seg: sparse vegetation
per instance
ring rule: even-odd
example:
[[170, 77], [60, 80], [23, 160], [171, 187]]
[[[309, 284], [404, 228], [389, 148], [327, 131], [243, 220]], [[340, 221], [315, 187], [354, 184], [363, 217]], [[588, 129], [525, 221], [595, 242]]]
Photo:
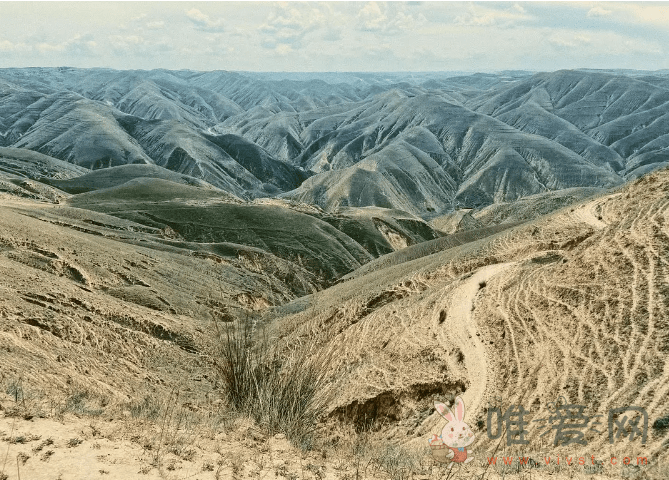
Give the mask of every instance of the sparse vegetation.
[[33, 448], [33, 453], [36, 453], [42, 451], [44, 447], [49, 446], [54, 444], [54, 442], [53, 438], [47, 438], [38, 445], [37, 446]]
[[204, 418], [180, 404], [181, 394], [178, 388], [173, 388], [165, 399], [161, 402], [154, 397], [148, 395], [144, 397], [142, 401], [131, 403], [129, 407], [131, 414], [131, 418], [138, 420], [143, 423], [133, 428], [137, 433], [131, 437], [131, 441], [140, 445], [151, 458], [151, 465], [159, 469], [173, 465], [174, 458], [169, 459], [170, 463], [164, 463], [168, 455], [173, 455], [181, 459], [191, 461], [195, 456], [195, 451], [192, 447], [207, 427], [206, 422], [212, 418]]
[[344, 478], [359, 479], [374, 479], [381, 478], [391, 480], [404, 480], [429, 475], [434, 462], [428, 448], [411, 448], [389, 441], [381, 436], [375, 435], [368, 429], [354, 431], [345, 428], [337, 433], [337, 444], [329, 447], [335, 453], [334, 468], [346, 473]]
[[66, 444], [68, 446], [67, 447], [71, 448], [79, 446], [83, 441], [79, 438], [75, 437], [68, 440]]
[[[142, 111], [109, 114], [103, 103], [80, 98], [96, 90], [93, 78], [85, 92], [68, 93], [46, 113], [33, 84], [0, 100], [14, 105], [5, 138], [95, 169], [88, 170], [23, 148], [0, 147], [0, 433], [2, 477], [36, 478], [30, 468], [53, 471], [76, 456], [93, 454], [100, 461], [90, 472], [115, 478], [114, 463], [107, 457], [114, 448], [140, 452], [132, 471], [184, 479], [186, 466], [197, 478], [251, 478], [276, 475], [286, 478], [493, 480], [509, 478], [669, 477], [660, 467], [630, 467], [545, 465], [536, 451], [528, 464], [487, 463], [481, 452], [467, 465], [437, 466], [426, 447], [427, 431], [433, 428], [433, 399], [466, 391], [473, 423], [483, 433], [487, 408], [498, 399], [531, 407], [533, 416], [558, 395], [596, 410], [609, 402], [649, 406], [648, 452], [665, 454], [669, 429], [666, 395], [667, 314], [667, 170], [650, 174], [613, 193], [602, 189], [655, 167], [651, 150], [619, 136], [612, 112], [563, 94], [594, 72], [550, 74], [531, 86], [532, 110], [537, 113], [550, 94], [552, 116], [572, 110], [588, 125], [607, 120], [570, 146], [569, 134], [555, 151], [538, 131], [530, 137], [502, 124], [515, 115], [502, 97], [478, 98], [474, 86], [458, 96], [460, 105], [414, 92], [375, 110], [364, 98], [350, 117], [344, 101], [325, 110], [340, 112], [322, 123], [317, 106], [305, 119], [300, 111], [278, 113], [300, 139], [287, 153], [296, 165], [317, 167], [321, 173], [292, 194], [264, 181], [283, 171], [283, 186], [297, 187], [304, 173], [234, 135], [178, 127], [180, 119], [141, 118]], [[495, 189], [494, 200], [542, 192], [515, 202], [492, 203], [490, 182], [477, 185], [467, 179], [495, 179], [501, 170], [488, 168], [503, 165], [508, 154], [520, 162]], [[78, 114], [91, 112], [107, 126], [100, 148], [86, 147], [98, 127], [81, 138]], [[236, 198], [203, 181], [153, 165], [111, 165], [144, 160], [142, 150], [149, 147], [161, 165], [204, 177], [240, 196]], [[612, 102], [594, 102], [648, 112], [634, 102], [618, 102], [613, 83], [603, 90]], [[270, 100], [244, 130], [248, 134], [274, 115]], [[52, 139], [71, 96], [79, 106], [67, 115], [71, 125]], [[503, 447], [480, 436], [475, 448], [505, 456]], [[593, 159], [614, 146], [621, 145], [632, 156]], [[591, 450], [605, 456], [611, 451], [603, 434]], [[441, 237], [424, 221], [428, 217], [454, 234]], [[659, 110], [667, 89], [661, 95], [639, 103]], [[414, 198], [383, 193], [389, 184], [393, 190], [420, 193]], [[515, 139], [510, 150], [494, 146], [509, 134]], [[527, 436], [542, 449], [547, 447], [535, 428]], [[561, 185], [588, 185], [594, 172], [597, 186], [558, 190]], [[158, 137], [172, 139], [168, 150], [155, 150]], [[381, 117], [388, 127], [375, 132], [370, 125]], [[234, 161], [263, 169], [236, 171]], [[341, 166], [356, 176], [340, 183]], [[84, 141], [69, 156], [68, 140]], [[247, 202], [259, 193], [280, 196]], [[217, 157], [235, 168], [220, 171]], [[300, 203], [297, 199], [325, 204], [329, 209]], [[587, 119], [589, 108], [600, 109], [597, 118]], [[425, 171], [439, 174], [427, 186]], [[20, 120], [21, 110], [30, 111], [28, 124]], [[220, 299], [207, 298], [220, 285]], [[569, 165], [579, 165], [580, 175], [572, 175]], [[181, 74], [184, 85], [196, 77]], [[308, 152], [299, 142], [311, 138]], [[652, 84], [634, 80], [635, 88]]]
[[12, 437], [7, 437], [2, 439], [11, 444], [25, 444], [34, 441], [39, 440], [42, 436], [28, 434], [26, 435], [19, 435]]
[[159, 416], [163, 406], [153, 395], [145, 395], [141, 401], [137, 402], [131, 402], [129, 406], [129, 410], [133, 418], [144, 418], [150, 420], [156, 420]]
[[12, 404], [5, 411], [5, 415], [29, 420], [33, 418], [45, 418], [55, 416], [60, 417], [66, 413], [70, 413], [80, 416], [100, 416], [105, 410], [101, 408], [92, 408], [90, 403], [95, 402], [104, 405], [109, 401], [104, 398], [98, 398], [85, 389], [71, 389], [65, 397], [58, 395], [48, 395], [43, 391], [26, 384], [22, 377], [0, 379], [0, 384], [4, 385], [4, 391], [11, 398]]
[[270, 343], [265, 331], [256, 327], [255, 320], [247, 316], [246, 320], [228, 323], [219, 334], [221, 340], [220, 353], [214, 364], [224, 384], [225, 394], [229, 404], [235, 411], [253, 419], [270, 435], [280, 432], [286, 435], [291, 442], [303, 449], [311, 448], [317, 423], [325, 411], [327, 397], [324, 379], [326, 360], [323, 354], [315, 355], [309, 348], [293, 349], [287, 353], [279, 353]]
[[78, 415], [99, 416], [105, 411], [101, 409], [88, 408], [87, 402], [91, 396], [89, 392], [85, 390], [81, 390], [70, 394], [65, 400], [60, 408], [58, 413], [61, 414], [68, 412]]
[[14, 378], [7, 378], [3, 376], [0, 382], [0, 384], [4, 384], [5, 393], [10, 396], [13, 403], [5, 410], [5, 415], [11, 417], [24, 418], [22, 419], [29, 420], [35, 417], [43, 417], [47, 416], [46, 406], [48, 402], [46, 396], [42, 391], [34, 389], [26, 388], [22, 377]]
[[17, 459], [23, 466], [30, 458], [30, 456], [23, 452], [21, 452], [17, 455]]
[[40, 458], [41, 461], [46, 462], [48, 461], [55, 452], [52, 450], [46, 450], [42, 455]]
[[654, 421], [651, 427], [661, 435], [665, 435], [669, 429], [669, 415], [668, 415]]

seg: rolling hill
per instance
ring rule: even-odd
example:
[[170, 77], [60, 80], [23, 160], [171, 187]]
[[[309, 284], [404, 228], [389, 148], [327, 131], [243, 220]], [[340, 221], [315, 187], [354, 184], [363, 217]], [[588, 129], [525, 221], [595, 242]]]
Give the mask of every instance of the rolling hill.
[[546, 73], [512, 72], [467, 75], [425, 74], [266, 74], [178, 71], [119, 71], [104, 69], [34, 68], [1, 70], [0, 133], [3, 145], [35, 151], [90, 169], [131, 164], [153, 164], [200, 179], [242, 199], [283, 196], [334, 210], [342, 206], [376, 206], [407, 211], [427, 218], [462, 208], [477, 208], [568, 188], [608, 188], [664, 165], [669, 93], [663, 73], [578, 70]]
[[[545, 136], [589, 157], [598, 157], [616, 171], [623, 170], [626, 176], [635, 176], [637, 170], [646, 165], [663, 165], [668, 161], [663, 152], [667, 127], [666, 118], [669, 96], [665, 83], [645, 81], [641, 78], [624, 76], [607, 73], [576, 71], [562, 71], [548, 74], [538, 74], [515, 85], [509, 85], [500, 92], [490, 92], [470, 101], [468, 105], [477, 111], [491, 115], [521, 129]], [[568, 138], [562, 133], [565, 127], [575, 128], [587, 136]]]
[[[528, 72], [464, 75], [391, 73], [301, 74], [34, 68], [0, 70], [0, 441], [22, 478], [87, 458], [101, 476], [128, 466], [127, 475], [220, 477], [289, 476], [285, 459], [292, 454], [304, 478], [349, 478], [396, 468], [404, 478], [452, 475], [430, 459], [426, 441], [444, 426], [433, 402], [465, 398], [468, 424], [476, 431], [475, 461], [457, 470], [454, 478], [576, 478], [666, 478], [669, 413], [669, 289], [669, 172], [664, 154], [669, 93], [666, 72], [567, 71], [533, 74]], [[307, 359], [324, 359], [318, 374], [324, 409], [306, 451], [295, 453], [281, 431], [265, 430], [234, 410], [226, 394], [221, 345], [243, 324], [251, 332], [239, 338], [242, 353], [260, 351], [269, 362], [248, 363], [256, 373], [309, 383]], [[615, 408], [637, 405], [648, 411], [647, 439], [610, 443], [606, 432], [585, 431], [588, 444], [553, 445], [533, 422], [530, 432], [532, 470], [486, 463], [486, 455], [526, 455], [513, 446], [486, 437], [489, 408], [523, 405], [531, 421], [550, 416], [562, 401], [584, 406], [591, 421]], [[648, 458], [649, 468], [603, 465], [545, 466], [535, 459], [558, 455]], [[240, 442], [249, 458], [236, 461]]]
[[[349, 113], [351, 117], [331, 119], [337, 127], [331, 133], [323, 134], [322, 127], [330, 117], [312, 123], [305, 132], [318, 138], [297, 161], [313, 170], [327, 171], [310, 179], [297, 190], [286, 195], [329, 208], [349, 201], [361, 192], [361, 181], [366, 184], [371, 196], [361, 195], [353, 200], [353, 205], [376, 205], [422, 213], [447, 210], [455, 205], [470, 208], [511, 200], [542, 192], [585, 186], [611, 187], [623, 181], [612, 169], [592, 162], [559, 144], [537, 135], [521, 132], [500, 121], [448, 102], [438, 96], [429, 94], [407, 98], [394, 90]], [[411, 161], [420, 157], [432, 164], [413, 167]], [[409, 196], [409, 201], [396, 200], [399, 195]]]
[[[533, 419], [544, 417], [553, 400], [561, 395], [574, 404], [586, 405], [590, 416], [622, 405], [645, 405], [650, 419], [647, 443], [609, 444], [607, 434], [587, 433], [587, 447], [570, 446], [576, 452], [595, 448], [615, 456], [644, 455], [660, 463], [666, 458], [666, 432], [661, 425], [667, 413], [666, 332], [666, 262], [669, 171], [665, 169], [645, 176], [624, 187], [572, 204], [548, 215], [486, 235], [471, 231], [468, 239], [430, 249], [431, 243], [447, 241], [449, 237], [420, 244], [378, 259], [328, 289], [275, 309], [271, 317], [272, 332], [288, 346], [300, 341], [318, 345], [318, 352], [338, 352], [327, 373], [336, 389], [336, 398], [327, 409], [333, 425], [345, 421], [361, 426], [375, 422], [385, 438], [395, 438], [418, 447], [441, 428], [440, 416], [431, 409], [433, 399], [463, 396], [471, 423], [485, 422], [486, 408], [503, 399], [503, 408], [516, 403], [531, 408]], [[492, 452], [497, 442], [486, 438], [483, 426], [476, 448]], [[530, 444], [538, 446], [541, 429], [531, 429]]]

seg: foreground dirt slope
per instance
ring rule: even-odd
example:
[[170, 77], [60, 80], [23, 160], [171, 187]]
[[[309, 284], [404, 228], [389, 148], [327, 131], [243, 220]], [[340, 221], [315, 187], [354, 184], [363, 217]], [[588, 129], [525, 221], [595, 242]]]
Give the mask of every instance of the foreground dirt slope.
[[[645, 456], [655, 466], [667, 462], [668, 372], [666, 368], [668, 350], [669, 171], [663, 170], [642, 178], [621, 189], [496, 234], [413, 260], [404, 259], [267, 312], [272, 331], [284, 340], [277, 345], [314, 344], [332, 357], [326, 374], [335, 390], [329, 409], [328, 435], [345, 425], [369, 426], [388, 443], [424, 448], [428, 437], [444, 426], [431, 404], [436, 397], [448, 401], [462, 393], [467, 405], [467, 420], [477, 431], [477, 463], [457, 478], [483, 472], [485, 455], [494, 453], [497, 443], [485, 439], [486, 407], [520, 404], [531, 412], [530, 420], [547, 416], [546, 405], [560, 398], [585, 406], [588, 414], [607, 414], [608, 409], [638, 404], [647, 410], [650, 419], [646, 444], [622, 440], [610, 446], [606, 434], [587, 433], [588, 446], [568, 446], [570, 455]], [[15, 455], [23, 451], [11, 439], [13, 428], [39, 436], [41, 428], [59, 430], [55, 451], [70, 459], [77, 450], [66, 443], [90, 423], [90, 412], [101, 408], [115, 429], [128, 422], [122, 406], [146, 397], [167, 399], [176, 388], [181, 392], [180, 408], [217, 411], [218, 391], [204, 358], [214, 319], [225, 319], [233, 307], [262, 307], [291, 299], [290, 286], [246, 260], [186, 255], [149, 239], [160, 233], [131, 221], [65, 206], [42, 204], [3, 195], [0, 210], [0, 373], [5, 396], [0, 401], [4, 411], [16, 403], [17, 384], [34, 390], [30, 397], [48, 417], [75, 398], [85, 398], [86, 407], [77, 408], [81, 420], [63, 416], [63, 429], [37, 418], [26, 420], [7, 414], [0, 425], [2, 440]], [[244, 434], [230, 445], [214, 437], [226, 428], [215, 426], [211, 444], [197, 451], [198, 462], [220, 461], [215, 450], [223, 444], [249, 460], [222, 468], [251, 468], [267, 446], [245, 443]], [[158, 475], [156, 464], [137, 452], [148, 449], [130, 427], [124, 435], [100, 434], [114, 445], [134, 453], [127, 467]], [[533, 424], [527, 437], [534, 453], [563, 454]], [[185, 468], [175, 478], [193, 475], [205, 465], [180, 459]], [[35, 478], [51, 472], [33, 457]], [[526, 454], [502, 445], [496, 452]], [[124, 469], [104, 478], [128, 478]], [[345, 478], [351, 470], [342, 469], [330, 478]], [[299, 454], [290, 466], [297, 472]], [[155, 423], [145, 427], [161, 434]], [[210, 469], [196, 478], [213, 476]]]
[[230, 310], [282, 302], [293, 295], [291, 288], [271, 275], [253, 270], [252, 261], [242, 256], [224, 261], [218, 256], [190, 256], [184, 251], [154, 244], [146, 227], [112, 217], [56, 205], [28, 203], [4, 196], [0, 208], [0, 370], [6, 378], [23, 378], [26, 384], [62, 394], [78, 389], [113, 398], [123, 398], [145, 389], [165, 389], [165, 385], [189, 381], [196, 386], [202, 383], [202, 349], [211, 337], [213, 320], [225, 321]]
[[[532, 411], [532, 418], [546, 418], [547, 405], [563, 396], [566, 401], [585, 406], [588, 415], [603, 414], [604, 434], [587, 433], [588, 447], [577, 445], [574, 451], [589, 449], [603, 455], [622, 451], [666, 462], [669, 443], [666, 426], [669, 412], [669, 372], [666, 367], [669, 350], [669, 171], [663, 170], [640, 179], [619, 190], [476, 242], [357, 277], [278, 310], [275, 331], [290, 344], [307, 337], [320, 344], [323, 351], [335, 352], [328, 372], [337, 393], [330, 409], [331, 418], [359, 423], [377, 422], [377, 427], [397, 441], [420, 444], [443, 426], [431, 405], [434, 398], [450, 400], [461, 392], [466, 403], [468, 423], [484, 426], [487, 406], [519, 404]], [[633, 405], [645, 407], [650, 417], [647, 445], [623, 440], [609, 446], [606, 430], [607, 409]], [[554, 435], [538, 438], [540, 430], [531, 425], [528, 438], [535, 447], [548, 446]], [[493, 451], [496, 445], [486, 440], [485, 430], [479, 432], [481, 447]]]
[[173, 435], [182, 436], [187, 442], [182, 445], [161, 437], [162, 426], [125, 416], [118, 412], [117, 417], [78, 417], [70, 414], [57, 419], [34, 419], [30, 421], [0, 416], [0, 446], [3, 461], [6, 455], [9, 461], [0, 464], [0, 477], [10, 480], [21, 478], [38, 480], [141, 479], [148, 480], [167, 479], [172, 480], [195, 479], [203, 480], [244, 479], [326, 478], [334, 480], [344, 478], [350, 467], [343, 464], [326, 463], [318, 452], [303, 453], [297, 450], [281, 435], [266, 437], [250, 425], [241, 423], [226, 428], [212, 424], [200, 424], [191, 430], [175, 432], [172, 427], [168, 431]]

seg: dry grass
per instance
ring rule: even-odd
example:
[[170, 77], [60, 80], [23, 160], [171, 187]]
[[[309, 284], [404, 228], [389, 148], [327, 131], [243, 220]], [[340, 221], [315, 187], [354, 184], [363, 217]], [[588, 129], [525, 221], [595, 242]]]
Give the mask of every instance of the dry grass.
[[237, 413], [251, 418], [270, 435], [281, 432], [295, 445], [306, 450], [312, 449], [316, 426], [326, 410], [328, 397], [324, 377], [327, 356], [320, 354], [316, 355], [308, 348], [294, 348], [281, 352], [272, 346], [264, 329], [257, 329], [255, 320], [248, 316], [242, 321], [232, 322], [218, 331], [220, 339], [220, 353], [215, 357], [214, 366], [223, 382], [228, 405]]
[[201, 410], [189, 403], [187, 393], [175, 387], [171, 389], [168, 395], [162, 399], [155, 395], [146, 395], [140, 400], [130, 402], [119, 406], [125, 419], [119, 437], [129, 438], [131, 442], [140, 446], [148, 458], [148, 463], [143, 467], [148, 471], [153, 467], [163, 473], [174, 469], [175, 463], [182, 461], [192, 462], [196, 458], [198, 446], [201, 441], [214, 439], [217, 433], [228, 428], [231, 420], [222, 413], [209, 410]]
[[3, 377], [0, 380], [0, 387], [9, 398], [11, 403], [5, 409], [5, 415], [9, 417], [15, 417], [24, 419], [57, 417], [61, 418], [64, 414], [69, 413], [79, 416], [100, 416], [104, 411], [104, 407], [110, 402], [107, 398], [94, 395], [85, 389], [75, 387], [62, 394], [48, 393], [27, 383], [22, 377], [15, 378]]
[[[220, 343], [212, 356], [231, 413], [217, 407], [220, 418], [183, 406], [202, 392], [166, 387], [184, 368], [153, 382], [157, 390], [122, 407], [128, 414], [116, 424], [142, 448], [149, 463], [169, 472], [181, 460], [192, 459], [199, 439], [215, 432], [232, 432], [231, 418], [263, 430], [258, 439], [233, 438], [249, 450], [249, 462], [227, 453], [233, 471], [245, 472], [279, 431], [304, 450], [324, 445], [323, 432], [316, 429], [326, 406], [342, 409], [354, 403], [393, 408], [393, 417], [373, 439], [352, 433], [336, 446], [323, 447], [323, 461], [305, 463], [305, 472], [322, 472], [321, 465], [342, 473], [338, 478], [542, 479], [547, 478], [669, 478], [667, 470], [659, 462], [667, 453], [667, 372], [663, 368], [667, 351], [667, 222], [669, 207], [665, 178], [662, 192], [653, 192], [651, 184], [528, 224], [479, 242], [403, 263], [362, 278], [354, 278], [302, 301], [292, 317], [280, 318], [272, 327], [282, 338], [281, 343], [268, 336], [250, 317], [219, 330]], [[439, 390], [450, 379], [470, 381], [469, 394], [478, 390], [504, 397], [505, 402], [536, 406], [532, 414], [542, 413], [542, 401], [563, 393], [569, 400], [586, 404], [595, 413], [637, 401], [647, 406], [650, 415], [648, 455], [659, 461], [639, 470], [604, 467], [603, 472], [582, 465], [543, 465], [544, 445], [529, 437], [541, 453], [496, 452], [498, 457], [514, 453], [514, 464], [488, 466], [485, 454], [495, 446], [480, 436], [475, 461], [448, 472], [423, 452], [403, 443], [428, 437], [431, 419], [420, 415], [431, 403], [431, 395], [452, 393]], [[7, 426], [44, 415], [95, 422], [98, 415], [108, 418], [118, 412], [81, 380], [84, 375], [94, 378], [105, 370], [76, 373], [58, 397], [31, 388], [20, 378], [2, 378], [0, 388]], [[56, 320], [70, 329], [55, 330], [74, 346], [80, 337], [71, 313], [85, 308], [60, 297], [29, 298], [64, 310]], [[143, 338], [121, 324], [117, 331], [135, 350], [137, 366], [157, 348], [152, 358], [168, 358], [160, 348], [171, 343], [161, 338], [137, 344]], [[61, 356], [72, 363], [53, 362], [52, 371], [73, 373], [88, 349], [70, 357], [60, 349]], [[24, 323], [15, 328], [28, 340], [61, 341], [54, 333], [36, 335], [35, 327]], [[175, 361], [198, 355], [188, 373], [202, 381], [201, 355], [172, 349]], [[506, 273], [474, 278], [486, 265], [514, 262]], [[198, 472], [227, 472], [213, 458], [197, 458]], [[328, 403], [324, 374], [341, 382], [336, 402]], [[605, 436], [594, 438], [592, 449], [605, 459], [610, 451]], [[323, 352], [337, 348], [337, 356], [328, 364], [323, 356], [312, 357], [316, 337]], [[8, 367], [20, 351], [18, 341], [5, 343]], [[35, 369], [22, 366], [20, 375], [42, 388]], [[467, 417], [473, 423], [484, 404], [473, 397]], [[161, 313], [153, 313], [176, 334], [185, 331]], [[13, 432], [7, 446], [22, 448], [22, 433]], [[471, 302], [459, 303], [466, 283], [472, 283]], [[540, 466], [520, 466], [517, 456], [531, 456]], [[477, 329], [460, 338], [456, 325], [476, 325]], [[140, 369], [120, 376], [127, 382], [142, 378]], [[487, 352], [490, 360], [473, 374], [476, 361]], [[0, 317], [17, 318], [19, 314], [2, 305]], [[144, 310], [134, 309], [133, 318], [152, 318]], [[537, 363], [535, 351], [546, 351], [546, 358]], [[62, 439], [85, 438], [75, 431]], [[473, 322], [452, 322], [468, 314]], [[304, 458], [314, 451], [286, 454]], [[478, 378], [493, 378], [484, 389]], [[85, 446], [68, 448], [70, 452], [84, 451]], [[111, 331], [107, 322], [96, 331]], [[86, 305], [96, 299], [86, 292]], [[6, 462], [15, 469], [13, 455]], [[106, 349], [122, 344], [115, 340]], [[89, 321], [87, 329], [99, 328]]]

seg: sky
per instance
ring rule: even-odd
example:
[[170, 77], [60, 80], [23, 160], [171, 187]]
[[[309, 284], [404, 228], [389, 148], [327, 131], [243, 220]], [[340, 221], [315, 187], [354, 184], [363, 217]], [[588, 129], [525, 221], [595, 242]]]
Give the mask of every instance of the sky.
[[152, 69], [156, 68], [202, 70], [325, 72], [341, 71], [488, 71], [511, 70], [551, 71], [568, 68], [619, 68], [653, 70], [669, 68], [669, 2], [466, 2], [80, 2], [0, 2], [0, 67], [60, 66], [81, 67], [109, 67], [117, 69]]

